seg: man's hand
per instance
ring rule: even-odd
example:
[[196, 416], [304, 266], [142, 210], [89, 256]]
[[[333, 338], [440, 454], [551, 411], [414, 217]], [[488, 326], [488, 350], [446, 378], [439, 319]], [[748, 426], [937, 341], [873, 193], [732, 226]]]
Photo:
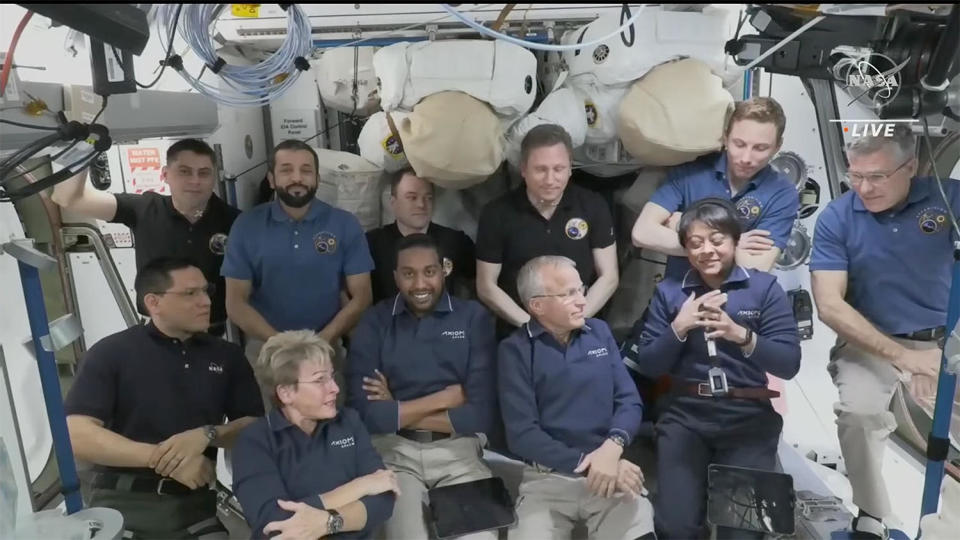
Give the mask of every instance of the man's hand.
[[644, 490], [643, 482], [644, 478], [640, 467], [633, 463], [624, 459], [620, 459], [618, 465], [618, 474], [616, 484], [617, 492], [629, 494], [635, 497], [641, 495]]
[[204, 456], [200, 455], [187, 457], [170, 475], [171, 478], [193, 490], [209, 485], [215, 477], [215, 470], [213, 462]]
[[905, 349], [904, 353], [893, 362], [894, 366], [902, 371], [917, 375], [923, 375], [932, 378], [936, 381], [939, 377], [942, 351], [937, 348], [923, 350], [915, 350]]
[[375, 378], [367, 377], [363, 377], [363, 389], [367, 394], [367, 399], [371, 401], [392, 401], [393, 397], [389, 389], [389, 385], [387, 379], [380, 371], [375, 369]]
[[706, 316], [707, 312], [700, 309], [700, 305], [721, 307], [727, 300], [727, 295], [717, 290], [713, 290], [695, 299], [695, 293], [692, 293], [682, 305], [680, 310], [672, 323], [673, 330], [683, 340], [689, 331], [699, 326], [699, 322]]
[[294, 515], [286, 520], [270, 522], [264, 527], [263, 532], [268, 538], [272, 532], [280, 532], [279, 535], [271, 537], [271, 540], [316, 539], [327, 535], [329, 513], [323, 510], [317, 509], [304, 503], [294, 502], [278, 499], [277, 504], [283, 510], [294, 512]]
[[598, 448], [586, 456], [573, 472], [577, 473], [588, 471], [587, 479], [588, 487], [591, 493], [607, 498], [612, 497], [616, 491], [619, 468], [619, 461], [623, 448], [608, 439]]
[[774, 242], [770, 237], [771, 232], [764, 230], [756, 229], [742, 233], [736, 250], [745, 252], [751, 255], [760, 255], [767, 252], [775, 247]]
[[319, 331], [318, 335], [326, 341], [333, 347], [336, 348], [335, 340], [338, 338], [334, 334], [325, 327], [325, 328]]
[[401, 494], [396, 475], [392, 470], [386, 469], [380, 469], [363, 477], [364, 492], [368, 496], [376, 495], [390, 491], [394, 492], [397, 496]]
[[175, 435], [160, 443], [153, 452], [148, 461], [149, 466], [162, 476], [170, 476], [173, 470], [180, 466], [182, 462], [188, 458], [201, 455], [208, 446], [209, 442], [202, 427], [196, 428]]
[[921, 374], [913, 374], [908, 385], [908, 389], [912, 397], [916, 400], [931, 400], [935, 399], [937, 391], [938, 379]]

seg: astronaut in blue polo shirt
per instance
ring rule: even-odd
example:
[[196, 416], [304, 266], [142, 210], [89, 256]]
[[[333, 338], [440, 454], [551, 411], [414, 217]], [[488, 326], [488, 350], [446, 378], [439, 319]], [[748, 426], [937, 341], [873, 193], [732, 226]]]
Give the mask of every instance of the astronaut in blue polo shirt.
[[[492, 473], [482, 459], [482, 449], [493, 424], [496, 407], [494, 362], [495, 346], [493, 317], [478, 302], [459, 299], [444, 290], [445, 273], [437, 244], [430, 235], [417, 233], [401, 238], [397, 244], [394, 273], [398, 294], [382, 301], [366, 313], [352, 335], [346, 373], [349, 391], [348, 404], [359, 411], [385, 464], [396, 473], [400, 491], [392, 518], [385, 525], [386, 538], [425, 539], [429, 536], [422, 509], [427, 500], [427, 489], [490, 478]], [[497, 539], [495, 530], [467, 535], [471, 538]]]
[[[941, 195], [935, 178], [917, 177], [916, 138], [904, 124], [897, 125], [892, 136], [854, 138], [847, 150], [849, 165], [847, 176], [852, 189], [829, 204], [820, 215], [815, 229], [810, 267], [813, 291], [820, 319], [837, 333], [839, 339], [831, 352], [829, 371], [839, 391], [839, 402], [835, 404], [839, 441], [859, 514], [852, 524], [853, 530], [879, 538], [888, 534], [881, 521], [891, 512], [881, 468], [888, 436], [897, 426], [895, 417], [888, 409], [895, 394], [907, 391], [931, 414], [941, 359], [941, 352], [951, 279], [952, 243], [956, 239], [949, 214], [960, 212], [960, 186], [955, 179], [943, 180], [947, 201]], [[954, 422], [953, 436], [960, 437], [960, 427]], [[960, 404], [954, 403], [954, 415], [960, 414]]]
[[[702, 538], [706, 505], [707, 468], [711, 463], [774, 470], [783, 420], [769, 402], [779, 393], [766, 388], [766, 371], [788, 380], [799, 371], [801, 353], [798, 331], [790, 303], [772, 274], [735, 265], [735, 251], [741, 232], [735, 207], [725, 199], [710, 198], [699, 201], [682, 214], [678, 234], [692, 267], [681, 279], [667, 278], [658, 285], [638, 337], [637, 370], [650, 377], [671, 374], [672, 390], [656, 422], [659, 488], [655, 515], [658, 538]], [[729, 537], [730, 530], [720, 530], [719, 538]], [[735, 531], [735, 537], [748, 537], [749, 533]]]
[[715, 197], [732, 200], [742, 221], [743, 231], [736, 256], [737, 265], [769, 271], [786, 245], [799, 210], [799, 196], [796, 187], [784, 176], [774, 170], [769, 163], [779, 150], [782, 143], [786, 120], [781, 106], [770, 97], [756, 97], [737, 103], [727, 123], [723, 141], [724, 151], [704, 156], [692, 162], [671, 168], [667, 173], [667, 179], [645, 205], [633, 228], [632, 237], [635, 246], [649, 249], [669, 256], [665, 275], [681, 279], [690, 266], [685, 251], [678, 242], [677, 227], [679, 215], [699, 199]]
[[[270, 156], [268, 177], [277, 194], [277, 200], [260, 205], [242, 214], [233, 225], [221, 273], [226, 279], [226, 306], [229, 318], [243, 330], [248, 338], [247, 355], [252, 362], [264, 341], [282, 330], [313, 329], [334, 346], [341, 337], [351, 330], [372, 300], [369, 272], [374, 268], [362, 228], [354, 215], [315, 199], [318, 182], [318, 156], [311, 147], [300, 141], [287, 140], [276, 146]], [[346, 288], [350, 301], [341, 308], [340, 295], [342, 283]]]
[[561, 256], [540, 256], [526, 263], [518, 273], [518, 292], [532, 319], [501, 342], [498, 352], [498, 391], [509, 450], [526, 462], [517, 505], [518, 524], [508, 532], [511, 539], [569, 538], [576, 521], [585, 520], [590, 539], [622, 538], [631, 540], [653, 536], [653, 510], [643, 491], [640, 467], [620, 457], [638, 431], [642, 420], [642, 405], [637, 390], [620, 358], [618, 348], [608, 326], [601, 319], [584, 319], [584, 286], [572, 260]]

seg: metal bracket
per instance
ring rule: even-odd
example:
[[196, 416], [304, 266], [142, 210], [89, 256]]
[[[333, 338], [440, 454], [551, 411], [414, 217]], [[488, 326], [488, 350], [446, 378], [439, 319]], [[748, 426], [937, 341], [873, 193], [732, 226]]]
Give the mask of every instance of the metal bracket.
[[36, 249], [32, 239], [18, 239], [2, 244], [0, 248], [4, 252], [15, 258], [17, 261], [32, 267], [40, 271], [51, 271], [57, 269], [57, 261], [52, 257]]
[[960, 374], [960, 320], [957, 324], [950, 332], [945, 343], [944, 354], [946, 361], [945, 372], [955, 375]]
[[55, 352], [69, 345], [78, 339], [84, 333], [79, 318], [71, 313], [63, 316], [49, 323], [49, 334], [40, 338], [41, 345], [47, 352]]
[[429, 41], [435, 41], [439, 30], [439, 26], [435, 24], [430, 24], [425, 26], [425, 30], [426, 30]]

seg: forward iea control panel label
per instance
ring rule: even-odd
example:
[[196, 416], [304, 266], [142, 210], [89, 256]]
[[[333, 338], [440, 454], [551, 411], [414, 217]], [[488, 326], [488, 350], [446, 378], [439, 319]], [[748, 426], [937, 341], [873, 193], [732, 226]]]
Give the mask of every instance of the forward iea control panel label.
[[260, 4], [231, 4], [231, 13], [234, 17], [247, 18], [259, 18]]

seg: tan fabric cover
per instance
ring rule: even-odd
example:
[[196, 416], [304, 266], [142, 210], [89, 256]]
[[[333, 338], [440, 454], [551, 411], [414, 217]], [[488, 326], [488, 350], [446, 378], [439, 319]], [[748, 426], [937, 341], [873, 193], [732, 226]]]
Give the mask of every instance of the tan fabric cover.
[[670, 166], [688, 162], [701, 155], [720, 149], [723, 127], [728, 112], [733, 106], [733, 97], [723, 88], [721, 79], [713, 74], [705, 63], [693, 59], [686, 59], [659, 65], [633, 84], [620, 104], [618, 123], [619, 136], [626, 150], [644, 165]]

